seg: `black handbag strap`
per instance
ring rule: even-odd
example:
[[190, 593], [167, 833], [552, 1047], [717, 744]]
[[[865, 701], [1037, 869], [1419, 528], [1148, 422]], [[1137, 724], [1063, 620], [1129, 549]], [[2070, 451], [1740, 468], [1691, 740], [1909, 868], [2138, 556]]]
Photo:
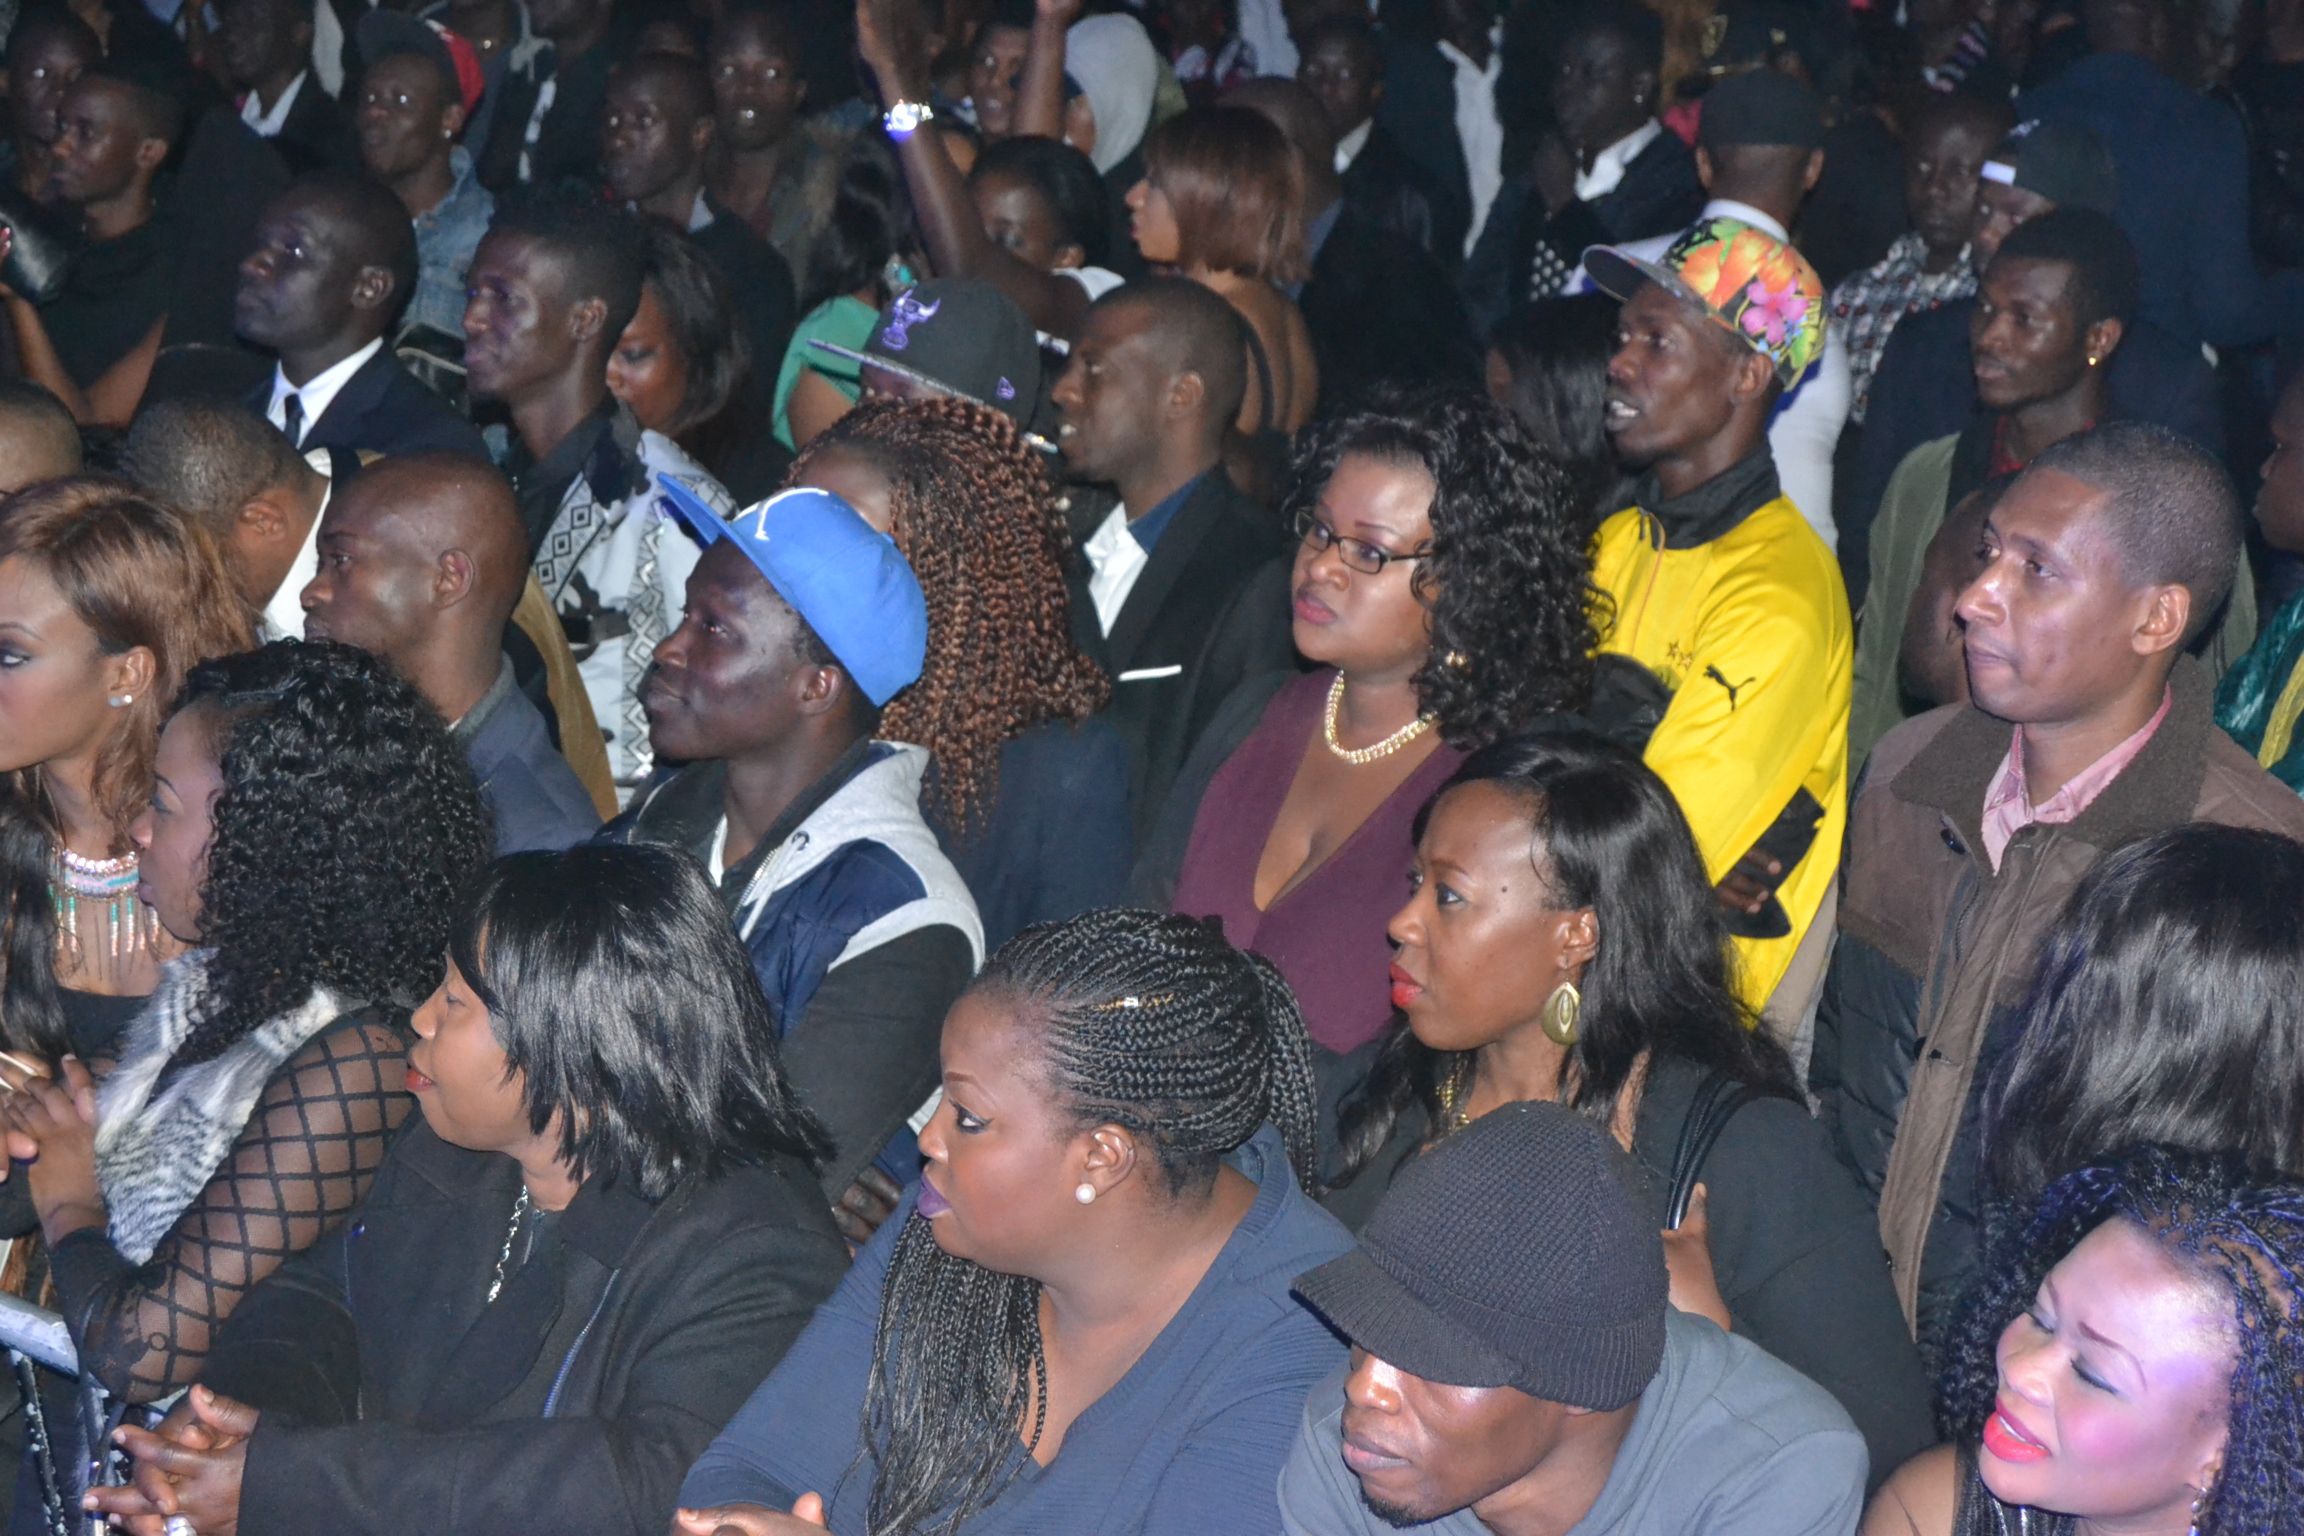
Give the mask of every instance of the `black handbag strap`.
[[1681, 1126], [1671, 1166], [1665, 1231], [1679, 1229], [1705, 1163], [1727, 1122], [1748, 1103], [1770, 1095], [1769, 1090], [1747, 1084], [1738, 1084], [1716, 1069], [1708, 1072], [1696, 1091]]

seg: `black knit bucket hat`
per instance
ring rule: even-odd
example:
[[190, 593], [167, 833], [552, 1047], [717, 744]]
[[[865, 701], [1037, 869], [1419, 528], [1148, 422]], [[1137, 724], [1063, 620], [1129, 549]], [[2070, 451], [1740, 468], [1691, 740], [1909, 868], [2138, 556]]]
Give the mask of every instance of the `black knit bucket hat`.
[[1496, 1109], [1404, 1166], [1350, 1253], [1299, 1277], [1295, 1291], [1352, 1342], [1395, 1368], [1429, 1381], [1465, 1387], [1510, 1386], [1537, 1398], [1602, 1411], [1618, 1409], [1639, 1397], [1662, 1363], [1667, 1283], [1660, 1233], [1638, 1211], [1627, 1186], [1629, 1163], [1599, 1127], [1559, 1104], [1523, 1103]]

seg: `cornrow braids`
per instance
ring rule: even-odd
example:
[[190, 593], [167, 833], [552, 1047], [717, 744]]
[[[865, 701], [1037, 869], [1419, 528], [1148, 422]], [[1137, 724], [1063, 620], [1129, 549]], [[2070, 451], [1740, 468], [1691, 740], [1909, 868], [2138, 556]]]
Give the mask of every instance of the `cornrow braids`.
[[2304, 1186], [2254, 1172], [2237, 1153], [2208, 1154], [2147, 1143], [2092, 1161], [2049, 1186], [2031, 1216], [1993, 1244], [1942, 1341], [1938, 1425], [1948, 1440], [1973, 1445], [1993, 1410], [1998, 1390], [1996, 1351], [2000, 1335], [2032, 1302], [2044, 1277], [2091, 1232], [2115, 1218], [2133, 1222], [2187, 1269], [2231, 1299], [2235, 1353], [2225, 1457], [2194, 1524], [2199, 1536], [2275, 1536], [2304, 1529], [2304, 1409]]
[[1081, 721], [1109, 701], [1111, 682], [1071, 638], [1065, 569], [1071, 538], [1046, 467], [1006, 414], [970, 399], [944, 397], [925, 401], [867, 400], [812, 442], [795, 463], [794, 480], [819, 456], [840, 451], [861, 457], [889, 479], [892, 489], [892, 536], [921, 583], [928, 611], [929, 641], [922, 677], [887, 704], [880, 733], [928, 748], [936, 764], [927, 791], [930, 809], [945, 826], [961, 833], [980, 827], [996, 794], [1000, 749], [1006, 741], [1050, 720]]
[[[1269, 1120], [1281, 1131], [1299, 1186], [1314, 1195], [1316, 1099], [1310, 1040], [1292, 993], [1271, 963], [1232, 948], [1213, 923], [1142, 910], [1108, 909], [1026, 929], [995, 953], [970, 990], [1012, 998], [1042, 1031], [1050, 1090], [1082, 1126], [1119, 1125], [1154, 1153], [1172, 1197], [1203, 1197], [1214, 1185], [1222, 1156], [1246, 1143]], [[1027, 1454], [1037, 1443], [1046, 1417], [1047, 1367], [1039, 1320], [1040, 1282], [992, 1271], [942, 1250], [927, 1219], [914, 1215], [898, 1238], [887, 1274], [864, 1413], [863, 1443], [878, 1460], [866, 1521], [871, 1536], [926, 1530], [934, 1519], [950, 1534], [997, 1498], [1016, 1468], [1019, 1425]]]

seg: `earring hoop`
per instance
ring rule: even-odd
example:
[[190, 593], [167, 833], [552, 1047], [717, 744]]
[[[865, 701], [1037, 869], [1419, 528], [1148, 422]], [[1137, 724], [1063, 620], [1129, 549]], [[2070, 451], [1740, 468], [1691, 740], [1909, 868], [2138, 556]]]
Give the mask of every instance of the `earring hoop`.
[[1564, 1047], [1571, 1047], [1577, 1039], [1577, 1023], [1581, 1005], [1581, 994], [1572, 982], [1562, 981], [1547, 998], [1540, 1015], [1540, 1026], [1547, 1038]]
[[1083, 1180], [1075, 1189], [1074, 1196], [1077, 1202], [1084, 1206], [1092, 1204], [1097, 1197], [1097, 1190], [1091, 1182]]

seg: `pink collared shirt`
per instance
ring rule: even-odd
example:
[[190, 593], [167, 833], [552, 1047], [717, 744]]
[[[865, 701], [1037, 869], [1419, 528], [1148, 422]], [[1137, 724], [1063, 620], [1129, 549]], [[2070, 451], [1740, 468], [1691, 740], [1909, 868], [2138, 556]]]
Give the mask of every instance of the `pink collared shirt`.
[[2019, 830], [2032, 823], [2064, 825], [2078, 817], [2142, 751], [2169, 712], [2173, 694], [2164, 690], [2162, 704], [2144, 726], [2067, 782], [2046, 803], [2033, 807], [2025, 782], [2022, 727], [2014, 727], [2011, 748], [1986, 797], [1982, 817], [1982, 839], [1994, 872], [1998, 872], [2005, 849]]

